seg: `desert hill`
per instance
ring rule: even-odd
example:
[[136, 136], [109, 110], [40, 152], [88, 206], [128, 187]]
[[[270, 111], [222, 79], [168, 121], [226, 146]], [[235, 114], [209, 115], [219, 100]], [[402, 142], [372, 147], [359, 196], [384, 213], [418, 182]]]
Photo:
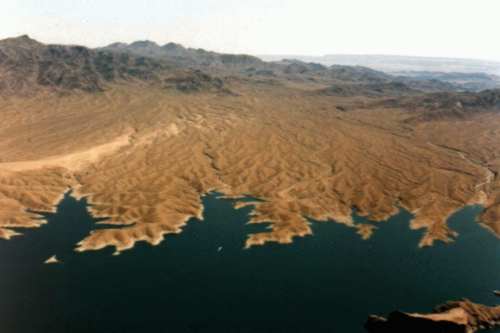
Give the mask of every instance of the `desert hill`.
[[[462, 93], [451, 89], [434, 95], [412, 86], [413, 79], [406, 80], [361, 67], [327, 66], [292, 60], [267, 63], [250, 56], [225, 55], [193, 50], [170, 44], [160, 46], [145, 42], [130, 44], [141, 51], [130, 51], [131, 45], [114, 44], [114, 50], [90, 49], [79, 46], [45, 45], [25, 36], [0, 42], [0, 237], [9, 238], [43, 222], [37, 212], [53, 210], [63, 193], [71, 188], [74, 196], [87, 196], [92, 215], [107, 219], [76, 246], [80, 250], [95, 250], [112, 245], [118, 252], [133, 247], [138, 240], [158, 245], [165, 234], [182, 232], [182, 226], [192, 217], [201, 217], [201, 197], [214, 189], [231, 197], [247, 195], [260, 199], [253, 210], [251, 223], [270, 223], [269, 231], [249, 235], [245, 246], [256, 246], [268, 242], [291, 243], [295, 238], [312, 234], [309, 219], [342, 223], [366, 239], [377, 230], [377, 225], [404, 207], [415, 215], [409, 227], [424, 230], [420, 246], [432, 246], [436, 241], [451, 242], [457, 235], [447, 224], [447, 217], [465, 205], [480, 203], [486, 208], [479, 223], [500, 235], [500, 147], [500, 116], [494, 110], [498, 105], [498, 92]], [[434, 112], [454, 112], [460, 101], [465, 117], [432, 117], [424, 121], [412, 121]], [[370, 217], [374, 224], [358, 223], [352, 219], [353, 207], [359, 214]]]

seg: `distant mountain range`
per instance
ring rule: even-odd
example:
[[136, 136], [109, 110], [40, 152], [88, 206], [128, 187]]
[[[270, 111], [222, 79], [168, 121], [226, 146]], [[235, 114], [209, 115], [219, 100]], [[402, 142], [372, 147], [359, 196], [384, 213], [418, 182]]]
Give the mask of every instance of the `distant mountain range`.
[[102, 51], [121, 52], [127, 52], [135, 55], [159, 59], [163, 59], [167, 58], [181, 66], [198, 67], [220, 69], [225, 68], [247, 66], [258, 66], [264, 63], [262, 60], [254, 56], [246, 55], [222, 54], [201, 49], [186, 48], [180, 44], [172, 43], [168, 43], [161, 46], [154, 42], [146, 40], [144, 41], [137, 41], [130, 44], [120, 43], [114, 43], [98, 49]]
[[303, 61], [320, 63], [324, 65], [329, 66], [334, 64], [350, 66], [364, 66], [396, 75], [409, 71], [416, 72], [441, 72], [448, 73], [452, 72], [467, 73], [483, 73], [496, 75], [500, 75], [500, 62], [484, 60], [453, 58], [425, 57], [405, 56], [383, 55], [346, 55], [340, 54], [338, 55], [312, 56], [290, 55], [262, 55], [261, 58], [267, 61], [277, 61], [291, 58], [298, 59]]
[[336, 65], [351, 66], [361, 66], [384, 72], [396, 76], [406, 77], [418, 80], [438, 80], [443, 82], [447, 82], [464, 90], [477, 91], [488, 89], [494, 89], [500, 86], [500, 62], [489, 61], [470, 59], [398, 56], [374, 55], [328, 55], [315, 57], [309, 56], [272, 55], [270, 56], [261, 56], [262, 59], [269, 61], [278, 61], [281, 59], [297, 59], [302, 61], [319, 63], [328, 66]]
[[389, 73], [364, 66], [337, 64], [329, 65], [297, 59], [281, 59], [277, 61], [265, 61], [255, 56], [240, 54], [225, 54], [199, 49], [187, 48], [179, 44], [171, 43], [160, 45], [151, 41], [138, 41], [130, 44], [114, 43], [102, 48], [91, 49], [83, 46], [43, 44], [25, 35], [19, 37], [0, 40], [0, 92], [4, 94], [29, 94], [46, 89], [60, 91], [78, 90], [89, 92], [103, 91], [110, 84], [139, 81], [187, 93], [202, 91], [229, 93], [228, 82], [234, 80], [251, 80], [279, 84], [290, 82], [297, 84], [315, 84], [322, 94], [342, 96], [394, 96], [447, 91], [478, 91], [500, 87], [500, 77], [485, 73], [450, 73], [426, 71], [419, 72], [415, 71]]

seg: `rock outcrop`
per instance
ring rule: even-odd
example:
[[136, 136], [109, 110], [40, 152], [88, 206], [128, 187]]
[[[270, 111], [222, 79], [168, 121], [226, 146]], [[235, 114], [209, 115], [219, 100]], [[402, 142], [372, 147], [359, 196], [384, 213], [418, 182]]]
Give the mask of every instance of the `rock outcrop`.
[[373, 333], [411, 332], [430, 333], [446, 332], [447, 333], [471, 333], [479, 331], [477, 330], [489, 329], [500, 325], [500, 306], [492, 307], [474, 303], [468, 300], [452, 301], [439, 306], [430, 314], [408, 313], [397, 311], [391, 312], [387, 318], [373, 315], [369, 317], [365, 325], [368, 332]]

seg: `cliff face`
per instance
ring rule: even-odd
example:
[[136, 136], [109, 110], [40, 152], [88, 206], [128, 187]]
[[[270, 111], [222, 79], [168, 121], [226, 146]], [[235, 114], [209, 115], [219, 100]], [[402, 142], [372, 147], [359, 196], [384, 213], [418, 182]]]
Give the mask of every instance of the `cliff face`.
[[471, 333], [479, 330], [492, 328], [500, 325], [500, 306], [492, 307], [474, 303], [468, 300], [451, 301], [437, 307], [433, 313], [429, 314], [407, 313], [397, 311], [391, 312], [387, 318], [376, 316], [370, 316], [365, 324], [367, 331], [373, 333], [412, 332], [420, 332], [431, 333], [435, 332], [458, 333]]

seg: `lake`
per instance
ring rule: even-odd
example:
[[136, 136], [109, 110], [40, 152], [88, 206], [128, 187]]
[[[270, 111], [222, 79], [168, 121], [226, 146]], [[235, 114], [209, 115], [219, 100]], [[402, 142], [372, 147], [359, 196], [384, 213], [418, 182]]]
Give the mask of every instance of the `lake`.
[[[167, 236], [164, 242], [154, 247], [141, 243], [117, 256], [113, 256], [113, 248], [108, 248], [100, 251], [79, 253], [73, 251], [76, 243], [98, 225], [86, 210], [86, 202], [66, 195], [53, 214], [46, 214], [47, 224], [37, 229], [26, 230], [23, 236], [8, 241], [0, 240], [0, 332], [12, 333], [69, 332], [363, 332], [363, 324], [369, 314], [385, 314], [394, 310], [429, 312], [435, 305], [465, 296], [475, 302], [492, 305], [499, 301], [491, 290], [500, 289], [500, 240], [474, 221], [482, 209], [479, 205], [465, 207], [450, 218], [450, 226], [461, 234], [454, 243], [421, 249], [417, 246], [423, 232], [409, 230], [410, 214], [404, 210], [379, 226], [370, 240], [364, 241], [352, 229], [338, 223], [310, 221], [315, 235], [297, 239], [290, 245], [271, 244], [244, 250], [244, 241], [249, 233], [266, 231], [267, 225], [246, 225], [251, 207], [233, 209], [234, 200], [218, 199], [216, 192], [203, 197], [204, 221], [191, 219], [181, 234]], [[55, 254], [63, 263], [47, 265], [42, 262]], [[367, 219], [355, 215], [355, 220], [370, 223]]]

